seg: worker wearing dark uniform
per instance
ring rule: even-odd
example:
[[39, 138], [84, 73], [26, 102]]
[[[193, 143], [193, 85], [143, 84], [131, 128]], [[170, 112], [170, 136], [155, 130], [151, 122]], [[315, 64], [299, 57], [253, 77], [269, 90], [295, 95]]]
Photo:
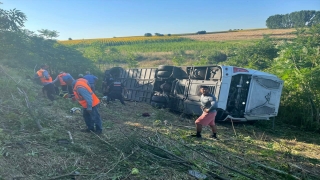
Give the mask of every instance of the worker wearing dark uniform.
[[110, 84], [107, 88], [108, 94], [107, 103], [111, 100], [113, 100], [117, 99], [121, 101], [120, 102], [124, 105], [125, 105], [124, 100], [122, 93], [122, 92], [124, 89], [126, 93], [127, 92], [126, 88], [124, 86], [120, 81], [116, 80], [114, 82]]
[[110, 92], [109, 91], [108, 87], [112, 84], [113, 84], [114, 80], [112, 77], [112, 75], [108, 74], [107, 74], [104, 79], [103, 82], [102, 87], [102, 91], [104, 96], [108, 96]]

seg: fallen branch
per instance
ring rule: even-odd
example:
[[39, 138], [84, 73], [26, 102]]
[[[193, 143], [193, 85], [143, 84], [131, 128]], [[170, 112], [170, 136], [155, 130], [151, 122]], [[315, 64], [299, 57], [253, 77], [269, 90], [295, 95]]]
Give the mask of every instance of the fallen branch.
[[315, 178], [319, 178], [320, 176], [319, 174], [316, 174], [303, 168], [299, 167], [299, 166], [292, 163], [288, 163], [290, 166], [298, 169], [303, 172], [306, 172], [310, 174], [308, 175], [315, 177]]
[[116, 147], [112, 145], [108, 142], [100, 137], [99, 135], [95, 134], [96, 136], [97, 137], [102, 141], [110, 146], [119, 152], [120, 152], [123, 157], [125, 157], [122, 151], [117, 148]]
[[[174, 154], [162, 148], [152, 145], [141, 140], [139, 141], [147, 145], [161, 150], [176, 158], [180, 160], [180, 161], [177, 162], [187, 162], [187, 161], [178, 156], [174, 155]], [[166, 159], [165, 157], [164, 159]]]
[[195, 150], [187, 145], [183, 144], [186, 147], [197, 153], [211, 161], [215, 163], [220, 165], [225, 168], [238, 173], [242, 175], [251, 179], [255, 180], [257, 179], [251, 176], [236, 169], [232, 168], [217, 161], [211, 159], [204, 154], [200, 152]]
[[232, 127], [236, 137], [237, 137], [237, 135], [234, 127], [233, 120], [231, 118]]
[[[178, 159], [180, 159], [184, 161], [179, 163], [190, 168], [191, 167], [193, 167], [190, 165], [193, 165], [199, 168], [200, 169], [205, 169], [207, 170], [209, 175], [210, 175], [216, 179], [226, 180], [226, 179], [220, 176], [219, 175], [212, 172], [211, 172], [205, 168], [204, 167], [200, 167], [200, 166], [194, 163], [187, 160], [185, 160], [179, 157]], [[124, 132], [123, 133], [121, 128], [117, 128], [119, 129], [119, 133], [120, 131], [130, 142], [138, 147], [149, 154], [150, 154], [159, 158], [162, 158], [143, 149], [129, 138]], [[170, 159], [163, 158], [163, 159], [168, 160]], [[169, 160], [172, 161], [176, 161], [174, 160]], [[159, 148], [158, 146], [157, 148]], [[162, 149], [161, 147], [160, 149]], [[170, 154], [172, 154], [171, 152]]]
[[287, 173], [283, 171], [276, 169], [260, 163], [256, 161], [253, 161], [245, 159], [241, 157], [234, 155], [230, 155], [233, 156], [242, 160], [245, 160], [251, 163], [251, 164], [255, 164], [261, 167], [265, 168], [269, 170], [271, 170], [284, 175], [289, 176], [295, 179], [300, 180], [301, 178], [295, 176]]
[[93, 176], [98, 174], [75, 174], [75, 172], [71, 172], [71, 173], [66, 174], [58, 176], [57, 176], [47, 179], [48, 180], [60, 179], [64, 177], [73, 176]]
[[69, 137], [70, 139], [72, 144], [74, 144], [74, 142], [70, 131], [67, 131], [68, 135], [69, 133]]

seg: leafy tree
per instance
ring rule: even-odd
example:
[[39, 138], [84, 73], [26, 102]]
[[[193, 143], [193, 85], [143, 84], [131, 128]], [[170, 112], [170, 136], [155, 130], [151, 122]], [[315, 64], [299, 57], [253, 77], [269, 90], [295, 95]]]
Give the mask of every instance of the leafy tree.
[[152, 35], [151, 33], [145, 33], [144, 36], [149, 37], [153, 36]]
[[165, 36], [163, 34], [159, 33], [155, 33], [155, 36]]
[[202, 30], [203, 31], [198, 31], [197, 34], [206, 34], [206, 31]]
[[320, 70], [319, 66], [320, 62], [320, 55], [319, 51], [320, 45], [320, 24], [312, 26], [310, 31], [311, 35], [309, 35], [307, 31], [300, 31], [296, 40], [289, 43], [283, 43], [280, 47], [279, 57], [275, 58], [274, 62], [270, 70], [284, 80], [285, 82], [282, 99], [282, 107], [280, 110], [281, 115], [287, 117], [283, 120], [293, 124], [298, 125], [305, 128], [320, 129], [320, 119], [319, 115], [320, 105], [320, 79], [318, 78], [320, 75]]
[[279, 15], [279, 14], [268, 17], [266, 21], [266, 26], [271, 29], [287, 28], [304, 27], [311, 27], [312, 25], [319, 24], [320, 22], [320, 11], [308, 10], [301, 10], [303, 11], [298, 11], [290, 13], [291, 14]]
[[0, 9], [0, 30], [18, 31], [19, 30], [23, 27], [24, 27], [24, 24], [27, 19], [26, 15], [22, 12], [21, 11], [16, 9], [8, 10]]
[[53, 31], [46, 29], [42, 29], [37, 31], [39, 32], [41, 36], [52, 39], [53, 38], [59, 37], [59, 32], [55, 31], [57, 30], [51, 30]]
[[269, 36], [265, 35], [263, 40], [258, 41], [258, 42], [253, 45], [240, 48], [236, 51], [236, 56], [230, 58], [229, 64], [232, 65], [262, 70], [269, 68], [273, 61], [273, 59], [277, 57], [278, 50], [272, 40]]
[[271, 29], [274, 29], [285, 28], [282, 26], [283, 22], [283, 15], [277, 15], [279, 14], [272, 16], [270, 16], [266, 21], [266, 26]]

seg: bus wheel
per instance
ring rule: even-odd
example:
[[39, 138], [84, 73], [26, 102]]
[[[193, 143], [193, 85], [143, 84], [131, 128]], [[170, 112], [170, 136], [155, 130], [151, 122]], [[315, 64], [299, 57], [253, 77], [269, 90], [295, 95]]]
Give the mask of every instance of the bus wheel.
[[170, 71], [171, 72], [167, 71], [158, 71], [157, 74], [158, 77], [167, 78], [171, 76], [172, 72]]
[[163, 103], [157, 102], [151, 102], [151, 105], [156, 108], [164, 108], [167, 106]]
[[159, 65], [161, 66], [158, 66], [157, 70], [158, 68], [158, 71], [170, 71], [171, 72], [173, 70], [174, 66], [163, 65]]
[[154, 102], [167, 103], [167, 99], [163, 96], [152, 96], [152, 101]]

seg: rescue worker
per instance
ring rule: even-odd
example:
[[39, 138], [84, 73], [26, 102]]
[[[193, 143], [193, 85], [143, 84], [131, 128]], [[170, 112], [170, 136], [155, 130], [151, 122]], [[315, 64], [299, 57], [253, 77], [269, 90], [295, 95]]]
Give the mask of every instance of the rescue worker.
[[60, 82], [59, 83], [61, 87], [61, 90], [64, 96], [67, 92], [69, 95], [69, 97], [73, 97], [73, 92], [72, 87], [67, 85], [63, 80], [62, 77], [67, 76], [65, 75], [70, 75], [70, 74], [63, 71], [61, 71], [57, 77], [52, 82], [54, 85], [56, 82]]
[[109, 74], [106, 76], [105, 77], [102, 84], [102, 91], [104, 96], [108, 96], [109, 93], [108, 86], [110, 86], [114, 81], [111, 74]]
[[[78, 80], [83, 81], [89, 85], [89, 86], [91, 85], [87, 82], [89, 81], [85, 79], [84, 78], [83, 74], [79, 74], [78, 77], [77, 81]], [[91, 88], [92, 87], [90, 87], [90, 88]]]
[[123, 98], [122, 91], [124, 90], [126, 94], [127, 92], [127, 90], [122, 83], [118, 80], [113, 80], [115, 81], [111, 83], [107, 88], [108, 95], [106, 96], [108, 96], [107, 100], [107, 104], [110, 100], [114, 100], [116, 99], [120, 100], [120, 102], [124, 105], [125, 105], [124, 100], [124, 96]]
[[215, 117], [217, 113], [216, 108], [217, 110], [218, 104], [215, 96], [209, 93], [209, 89], [208, 86], [201, 86], [200, 91], [201, 95], [202, 94], [200, 99], [201, 103], [201, 108], [203, 111], [202, 115], [195, 121], [196, 129], [196, 134], [190, 136], [199, 138], [203, 137], [201, 135], [202, 127], [208, 125], [209, 125], [212, 131], [212, 135], [209, 137], [212, 138], [215, 140], [218, 140], [217, 135], [217, 128], [215, 124]]
[[40, 79], [42, 86], [43, 84], [42, 92], [52, 101], [54, 101], [55, 97], [54, 98], [55, 91], [54, 84], [52, 82], [52, 78], [48, 72], [47, 69], [50, 67], [46, 65], [41, 65], [40, 68], [41, 66], [40, 71], [39, 69], [35, 75], [35, 79], [36, 78]]
[[98, 98], [93, 92], [89, 86], [85, 81], [81, 80], [74, 80], [72, 76], [71, 75], [67, 75], [62, 77], [63, 81], [68, 85], [72, 86], [75, 99], [78, 101], [83, 108], [83, 117], [87, 128], [80, 131], [85, 132], [93, 132], [97, 134], [101, 134], [102, 132], [102, 123], [100, 115], [98, 110], [100, 102]]
[[97, 77], [91, 74], [90, 75], [90, 71], [86, 71], [86, 75], [82, 77], [87, 80], [93, 92], [95, 92], [95, 85], [98, 79]]

